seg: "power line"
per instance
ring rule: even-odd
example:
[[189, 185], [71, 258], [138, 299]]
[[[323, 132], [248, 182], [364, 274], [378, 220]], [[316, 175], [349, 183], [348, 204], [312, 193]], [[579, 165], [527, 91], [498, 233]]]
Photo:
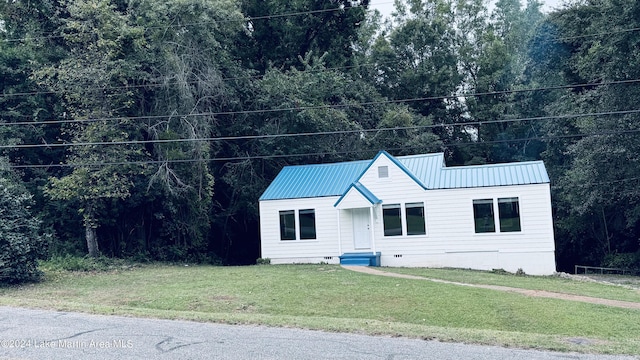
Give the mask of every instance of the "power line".
[[585, 34], [573, 36], [564, 37], [560, 37], [553, 39], [549, 39], [552, 40], [561, 41], [578, 39], [582, 38], [591, 37], [603, 36], [608, 35], [612, 35], [622, 33], [640, 31], [640, 27], [636, 27], [634, 28], [624, 29], [608, 31], [609, 32], [603, 32], [591, 34]]
[[292, 137], [314, 136], [327, 135], [336, 135], [388, 131], [429, 129], [455, 126], [462, 127], [476, 125], [517, 122], [550, 120], [555, 119], [570, 119], [574, 118], [595, 116], [624, 115], [640, 113], [640, 109], [629, 110], [587, 113], [583, 114], [570, 114], [522, 118], [514, 119], [503, 119], [480, 121], [473, 121], [457, 123], [448, 123], [403, 127], [368, 129], [341, 130], [333, 131], [294, 133], [274, 134], [234, 136], [180, 139], [166, 139], [144, 140], [90, 142], [64, 143], [57, 143], [1, 145], [0, 149], [54, 148], [65, 147], [88, 146], [125, 145], [132, 145], [174, 143], [247, 140]]
[[244, 110], [209, 112], [182, 114], [160, 115], [146, 115], [126, 117], [109, 117], [82, 119], [48, 120], [38, 121], [25, 121], [8, 123], [6, 122], [0, 122], [0, 126], [10, 126], [27, 125], [27, 126], [60, 124], [71, 123], [87, 123], [103, 121], [132, 120], [148, 120], [181, 117], [215, 116], [234, 115], [244, 115], [291, 111], [317, 110], [389, 104], [398, 104], [422, 101], [431, 101], [457, 99], [468, 97], [474, 97], [504, 95], [541, 91], [558, 90], [563, 90], [584, 87], [592, 87], [610, 85], [630, 84], [639, 83], [640, 79], [631, 79], [629, 80], [615, 80], [613, 81], [563, 85], [536, 88], [495, 91], [465, 94], [422, 97], [406, 99], [401, 99], [374, 101], [344, 104], [323, 105], [309, 106], [301, 106], [272, 109]]
[[[343, 11], [351, 9], [355, 9], [363, 7], [363, 5], [354, 5], [347, 7], [342, 7], [326, 9], [312, 10], [287, 13], [267, 15], [257, 16], [244, 15], [244, 21], [265, 20], [296, 16], [316, 14], [330, 12]], [[582, 38], [610, 35], [619, 33], [640, 31], [640, 27], [634, 27], [636, 28], [623, 29], [589, 34], [585, 34], [567, 37], [560, 37], [548, 39], [548, 41], [557, 41], [570, 40]], [[6, 39], [2, 39], [3, 42], [17, 42], [29, 40], [51, 39], [64, 37], [64, 35], [48, 35], [44, 36], [40, 36]], [[231, 20], [219, 19], [216, 20], [188, 23], [177, 25], [181, 27], [193, 26], [214, 23], [236, 22], [238, 19]], [[143, 30], [169, 28], [169, 26], [149, 26]]]
[[[183, 28], [184, 27], [201, 25], [213, 23], [223, 23], [243, 21], [266, 20], [297, 16], [318, 14], [330, 12], [344, 11], [350, 9], [363, 8], [363, 5], [354, 5], [347, 7], [341, 7], [325, 9], [311, 10], [277, 14], [254, 16], [241, 14], [245, 17], [242, 20], [238, 19], [221, 19], [189, 23], [179, 24], [177, 27]], [[52, 39], [65, 37], [65, 35], [44, 35], [46, 36], [27, 37], [21, 38], [3, 39], [4, 42], [17, 42], [29, 40]], [[144, 30], [157, 29], [165, 29], [173, 26], [150, 26], [144, 28]], [[53, 34], [54, 32], [49, 33]]]
[[[183, 83], [189, 85], [199, 84], [203, 81], [193, 80], [195, 81], [158, 83], [151, 83], [132, 85], [113, 86], [89, 88], [84, 89], [90, 91], [97, 90], [102, 91], [119, 90], [123, 90], [161, 87], [174, 85]], [[356, 68], [361, 68], [372, 67], [382, 65], [396, 64], [398, 61], [391, 61], [353, 65], [339, 66], [319, 69], [303, 70], [297, 70], [298, 72], [305, 73], [319, 73], [337, 70], [346, 70]], [[42, 91], [21, 92], [0, 94], [0, 99], [5, 98], [11, 98], [25, 96], [30, 96], [50, 94], [59, 94], [64, 93], [64, 91], [58, 90], [44, 90]], [[222, 82], [228, 82], [238, 80], [254, 80], [263, 78], [266, 74], [262, 74], [258, 75], [248, 76], [224, 77], [218, 80]]]
[[[261, 155], [196, 159], [160, 160], [124, 161], [92, 163], [43, 164], [11, 165], [8, 167], [17, 169], [38, 168], [75, 167], [97, 167], [104, 166], [135, 165], [175, 163], [214, 162], [223, 161], [228, 162], [232, 161], [261, 160], [279, 158], [302, 157], [344, 154], [366, 152], [373, 152], [378, 151], [371, 149], [364, 149], [339, 152], [323, 152], [273, 155]], [[445, 147], [452, 147], [476, 145], [486, 145], [506, 143], [510, 143], [536, 140], [541, 141], [548, 141], [560, 139], [579, 138], [583, 138], [595, 136], [604, 136], [634, 134], [640, 133], [640, 129], [632, 130], [605, 131], [589, 133], [529, 137], [516, 139], [509, 139], [478, 142], [477, 141], [456, 143], [443, 145]], [[416, 146], [408, 147], [388, 149], [388, 151], [401, 150], [416, 148]], [[380, 129], [378, 130], [399, 130], [396, 128]]]

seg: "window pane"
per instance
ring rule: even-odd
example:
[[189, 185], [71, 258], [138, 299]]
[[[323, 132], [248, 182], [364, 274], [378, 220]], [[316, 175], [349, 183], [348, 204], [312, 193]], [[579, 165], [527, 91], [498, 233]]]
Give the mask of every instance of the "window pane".
[[480, 200], [473, 200], [473, 205], [475, 228], [475, 233], [480, 233], [495, 232], [495, 226], [493, 204], [493, 199], [482, 199]]
[[425, 223], [424, 206], [421, 202], [419, 203], [408, 203], [405, 205], [406, 211], [407, 235], [426, 235], [425, 227]]
[[280, 211], [280, 230], [281, 240], [296, 240], [295, 219], [295, 210], [289, 210], [287, 211]]
[[316, 239], [315, 213], [314, 209], [308, 209], [304, 210], [299, 211], [300, 235], [300, 239]]
[[513, 198], [499, 198], [498, 203], [500, 223], [500, 232], [516, 232], [521, 231], [520, 217], [519, 212], [519, 202], [517, 197]]
[[399, 204], [395, 204], [391, 205], [383, 205], [383, 218], [384, 232], [384, 236], [397, 236], [402, 235], [401, 213], [401, 209]]

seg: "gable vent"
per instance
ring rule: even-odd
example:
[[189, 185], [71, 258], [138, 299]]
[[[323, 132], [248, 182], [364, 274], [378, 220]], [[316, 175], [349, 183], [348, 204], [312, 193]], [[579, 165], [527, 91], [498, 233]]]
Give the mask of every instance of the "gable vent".
[[388, 178], [389, 175], [388, 170], [388, 166], [379, 166], [378, 169], [378, 177], [381, 178]]

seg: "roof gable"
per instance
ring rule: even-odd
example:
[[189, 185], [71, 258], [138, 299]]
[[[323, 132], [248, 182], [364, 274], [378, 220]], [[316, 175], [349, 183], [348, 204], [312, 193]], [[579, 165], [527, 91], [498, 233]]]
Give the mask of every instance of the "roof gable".
[[360, 203], [366, 207], [377, 204], [382, 203], [382, 201], [378, 198], [367, 188], [363, 184], [356, 182], [349, 186], [349, 187], [344, 193], [336, 202], [333, 206], [340, 208], [340, 204], [347, 201], [353, 203]]
[[427, 188], [424, 183], [411, 172], [404, 164], [399, 161], [394, 157], [387, 152], [382, 150], [374, 157], [364, 171], [360, 175], [357, 179], [358, 182], [370, 169], [377, 162], [380, 157], [385, 157], [401, 170], [420, 186], [424, 189], [428, 189]]

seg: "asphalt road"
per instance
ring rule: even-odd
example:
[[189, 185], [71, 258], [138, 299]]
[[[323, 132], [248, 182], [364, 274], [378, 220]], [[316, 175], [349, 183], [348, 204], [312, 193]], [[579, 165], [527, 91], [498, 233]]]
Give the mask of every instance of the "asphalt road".
[[601, 356], [533, 351], [409, 339], [320, 332], [295, 329], [229, 325], [110, 316], [5, 307], [0, 307], [0, 360], [35, 359], [367, 359], [506, 359], [569, 359], [592, 360], [634, 359], [630, 357]]

